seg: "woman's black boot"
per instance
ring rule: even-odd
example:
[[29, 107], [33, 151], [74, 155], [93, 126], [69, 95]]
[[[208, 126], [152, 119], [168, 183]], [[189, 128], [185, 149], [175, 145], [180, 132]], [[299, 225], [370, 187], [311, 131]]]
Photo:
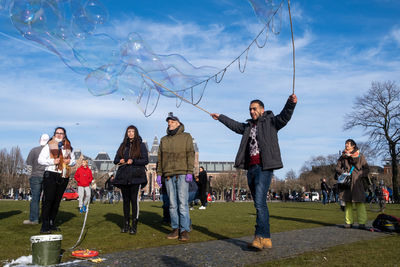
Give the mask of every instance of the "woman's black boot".
[[130, 229], [129, 233], [133, 235], [137, 233], [137, 219], [133, 219], [132, 223], [132, 227]]
[[125, 220], [123, 228], [121, 229], [121, 233], [128, 233], [130, 231], [129, 220], [128, 218], [127, 220]]

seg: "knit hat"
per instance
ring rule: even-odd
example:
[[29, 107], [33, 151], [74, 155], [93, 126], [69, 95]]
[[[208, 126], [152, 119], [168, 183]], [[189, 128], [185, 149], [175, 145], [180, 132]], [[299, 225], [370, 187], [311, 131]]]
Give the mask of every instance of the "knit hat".
[[171, 120], [175, 121], [180, 122], [178, 117], [174, 116], [173, 113], [174, 112], [170, 112], [169, 111], [168, 116], [166, 119], [167, 123], [169, 121], [167, 120]]

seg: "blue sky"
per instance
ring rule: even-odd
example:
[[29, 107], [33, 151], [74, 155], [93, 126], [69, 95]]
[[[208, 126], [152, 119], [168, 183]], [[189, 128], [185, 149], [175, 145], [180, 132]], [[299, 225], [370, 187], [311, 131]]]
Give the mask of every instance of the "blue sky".
[[[303, 163], [313, 156], [334, 154], [343, 148], [343, 142], [349, 137], [361, 142], [367, 140], [361, 129], [343, 132], [342, 128], [345, 114], [351, 111], [355, 97], [366, 93], [373, 81], [395, 80], [399, 84], [400, 64], [400, 2], [396, 0], [342, 1], [291, 1], [296, 50], [296, 91], [299, 101], [291, 121], [279, 134], [284, 168], [274, 173], [281, 178], [292, 168], [297, 174]], [[100, 151], [106, 151], [113, 157], [127, 126], [133, 124], [138, 127], [141, 135], [151, 146], [154, 136], [163, 137], [166, 127], [165, 117], [170, 110], [180, 118], [197, 142], [200, 152], [200, 160], [233, 161], [239, 146], [240, 136], [231, 132], [220, 123], [211, 119], [209, 115], [188, 104], [176, 108], [174, 99], [162, 97], [154, 114], [147, 119], [132, 101], [121, 101], [121, 95], [115, 94], [98, 97], [91, 95], [85, 85], [85, 76], [76, 73], [63, 64], [59, 58], [20, 36], [10, 21], [7, 11], [1, 9], [0, 17], [0, 148], [20, 147], [25, 158], [31, 148], [37, 145], [40, 134], [46, 132], [51, 134], [56, 126], [64, 126], [75, 149], [80, 149], [84, 154], [93, 157]], [[257, 19], [248, 1], [243, 0], [201, 1], [170, 1], [160, 0], [138, 1], [115, 1], [107, 0], [102, 2], [110, 14], [106, 30], [122, 38], [133, 32], [138, 32], [154, 51], [160, 54], [178, 53], [197, 66], [208, 65], [222, 69], [241, 53], [263, 27]], [[249, 118], [248, 109], [249, 102], [256, 98], [262, 99], [267, 108], [278, 114], [291, 92], [292, 82], [291, 39], [286, 2], [283, 9], [281, 34], [271, 37], [263, 49], [254, 48], [250, 50], [246, 71], [242, 75], [235, 64], [229, 68], [221, 84], [210, 83], [199, 105], [211, 112], [222, 113], [241, 122]], [[0, 8], [8, 1], [0, 0]]]

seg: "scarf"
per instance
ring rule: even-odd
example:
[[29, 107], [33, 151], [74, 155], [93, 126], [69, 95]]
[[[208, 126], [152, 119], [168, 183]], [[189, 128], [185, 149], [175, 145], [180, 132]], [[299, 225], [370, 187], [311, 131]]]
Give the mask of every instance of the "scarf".
[[342, 153], [343, 156], [346, 157], [350, 157], [355, 158], [359, 157], [360, 153], [359, 150], [348, 151], [344, 150]]
[[72, 151], [71, 149], [71, 145], [69, 141], [65, 139], [60, 142], [59, 142], [53, 138], [48, 142], [50, 153], [50, 158], [54, 159], [59, 158], [60, 158], [60, 162], [57, 166], [58, 170], [63, 171], [64, 168], [66, 171], [65, 175], [62, 176], [66, 178], [69, 177], [70, 173], [70, 166], [63, 161], [66, 159], [71, 159], [71, 155]]
[[176, 129], [172, 130], [169, 130], [168, 128], [167, 133], [170, 137], [171, 136], [175, 135], [180, 127], [182, 126], [180, 124]]

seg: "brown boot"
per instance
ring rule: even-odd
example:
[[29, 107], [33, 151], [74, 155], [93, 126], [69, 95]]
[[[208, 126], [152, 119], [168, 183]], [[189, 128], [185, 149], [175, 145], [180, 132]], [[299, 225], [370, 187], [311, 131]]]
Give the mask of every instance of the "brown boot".
[[272, 248], [272, 242], [270, 238], [261, 238], [261, 241], [264, 249], [266, 248], [270, 249], [268, 248]]
[[247, 245], [250, 247], [255, 248], [261, 250], [265, 248], [272, 248], [272, 243], [270, 238], [265, 238], [257, 236], [255, 236], [252, 242]]
[[166, 238], [169, 239], [177, 239], [179, 236], [179, 229], [173, 229], [171, 233], [168, 234]]
[[182, 231], [184, 232], [181, 232], [179, 237], [179, 241], [188, 241], [189, 239], [189, 233], [186, 231]]

